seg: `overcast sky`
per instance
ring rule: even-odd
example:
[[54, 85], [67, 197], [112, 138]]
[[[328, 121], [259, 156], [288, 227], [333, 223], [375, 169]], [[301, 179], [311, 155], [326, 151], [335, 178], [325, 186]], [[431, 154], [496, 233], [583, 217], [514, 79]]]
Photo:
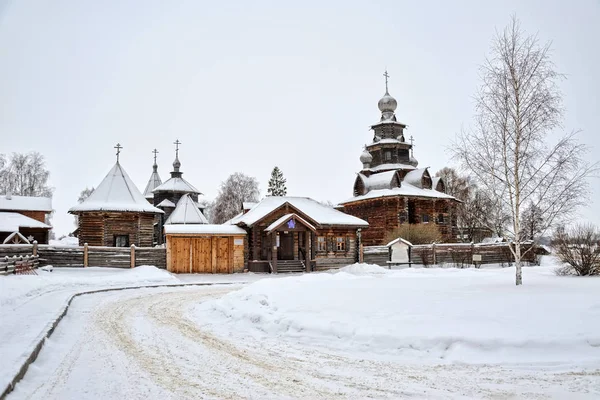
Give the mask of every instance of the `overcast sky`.
[[[590, 146], [589, 161], [600, 159], [600, 2], [592, 0], [566, 1], [459, 1], [453, 2], [379, 1], [213, 2], [189, 1], [55, 1], [0, 0], [0, 153], [39, 151], [45, 156], [55, 190], [53, 223], [58, 236], [74, 229], [73, 217], [66, 213], [84, 187], [97, 185], [115, 162], [114, 144], [122, 143], [121, 164], [142, 191], [152, 171], [152, 148], [159, 148], [159, 172], [164, 182], [172, 168], [175, 138], [182, 142], [180, 156], [184, 177], [210, 198], [215, 198], [220, 183], [237, 170], [258, 178], [264, 196], [272, 166], [279, 165], [287, 179], [288, 194], [338, 202], [350, 197], [363, 145], [373, 138], [368, 127], [380, 119], [377, 102], [384, 92], [384, 69], [390, 73], [390, 92], [398, 101], [397, 117], [415, 138], [415, 157], [434, 172], [445, 166], [455, 166], [447, 150], [458, 131], [472, 122], [473, 96], [478, 84], [477, 66], [483, 61], [495, 30], [503, 28], [515, 12], [528, 32], [538, 32], [541, 41], [552, 41], [557, 69], [569, 76], [561, 85], [566, 107], [565, 130], [581, 129], [580, 140]], [[600, 182], [594, 179], [592, 200], [580, 215], [600, 225]]]

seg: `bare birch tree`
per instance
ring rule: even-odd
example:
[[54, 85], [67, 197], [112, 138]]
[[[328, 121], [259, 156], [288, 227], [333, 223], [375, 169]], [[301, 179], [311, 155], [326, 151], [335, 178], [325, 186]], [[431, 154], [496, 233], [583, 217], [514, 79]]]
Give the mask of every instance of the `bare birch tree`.
[[13, 153], [8, 162], [4, 155], [0, 155], [0, 192], [5, 194], [10, 192], [14, 195], [27, 196], [37, 196], [52, 197], [54, 189], [47, 184], [50, 174], [46, 167], [44, 158], [39, 152], [31, 152], [27, 154]]
[[238, 172], [229, 176], [227, 180], [221, 184], [217, 198], [211, 208], [211, 214], [212, 222], [218, 224], [224, 223], [241, 212], [243, 202], [257, 202], [259, 198], [259, 186], [256, 178], [248, 176], [242, 173]]
[[586, 147], [576, 141], [576, 131], [561, 136], [555, 144], [550, 144], [552, 137], [562, 128], [563, 112], [562, 97], [557, 84], [564, 77], [557, 72], [550, 58], [551, 52], [550, 44], [540, 44], [536, 35], [527, 35], [521, 28], [518, 20], [514, 16], [510, 23], [502, 32], [498, 32], [492, 41], [491, 54], [480, 68], [482, 83], [476, 95], [476, 114], [474, 126], [458, 135], [455, 151], [463, 166], [471, 172], [478, 184], [500, 212], [506, 212], [510, 217], [506, 228], [508, 237], [513, 243], [511, 250], [515, 260], [517, 286], [522, 284], [522, 259], [524, 255], [521, 248], [522, 213], [527, 206], [535, 207], [544, 218], [540, 229], [543, 233], [554, 224], [570, 215], [585, 199], [588, 192], [587, 178], [597, 171], [598, 165], [585, 162], [583, 158]]

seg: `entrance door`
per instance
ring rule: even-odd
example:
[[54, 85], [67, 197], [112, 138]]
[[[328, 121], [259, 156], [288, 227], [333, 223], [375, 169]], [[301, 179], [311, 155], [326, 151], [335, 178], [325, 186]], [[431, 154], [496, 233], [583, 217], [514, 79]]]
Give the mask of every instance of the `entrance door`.
[[294, 248], [293, 233], [285, 233], [281, 232], [279, 236], [280, 236], [280, 245], [278, 249], [278, 260], [294, 260], [294, 254], [293, 250]]
[[219, 237], [214, 239], [218, 240], [217, 241], [216, 269], [216, 273], [229, 273], [229, 264], [230, 254], [229, 243], [230, 241], [228, 237]]

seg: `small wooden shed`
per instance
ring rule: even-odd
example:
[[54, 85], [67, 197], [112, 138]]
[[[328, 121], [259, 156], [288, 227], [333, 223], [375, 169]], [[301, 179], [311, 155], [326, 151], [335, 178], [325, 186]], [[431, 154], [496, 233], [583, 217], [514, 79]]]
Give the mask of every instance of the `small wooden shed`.
[[176, 273], [225, 273], [242, 272], [244, 268], [244, 254], [246, 238], [246, 230], [233, 225], [195, 224], [174, 224], [172, 225], [165, 225], [164, 229], [166, 237], [167, 261], [167, 270]]

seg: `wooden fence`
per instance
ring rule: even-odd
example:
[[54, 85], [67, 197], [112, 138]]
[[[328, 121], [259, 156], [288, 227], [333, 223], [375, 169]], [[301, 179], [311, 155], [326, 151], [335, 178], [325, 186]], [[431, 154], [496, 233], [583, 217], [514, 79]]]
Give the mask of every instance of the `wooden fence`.
[[[410, 246], [409, 252], [410, 262], [414, 264], [431, 265], [447, 265], [461, 268], [486, 264], [493, 264], [508, 265], [514, 262], [514, 257], [509, 247], [509, 243], [479, 244], [461, 243], [445, 244], [415, 245]], [[391, 250], [386, 246], [369, 246], [364, 248], [364, 262], [384, 266], [389, 266], [391, 258]], [[521, 244], [521, 249], [522, 253], [527, 252], [522, 260], [531, 264], [536, 264], [539, 253], [536, 248], [528, 251], [533, 244]]]
[[23, 267], [27, 270], [34, 270], [39, 267], [39, 257], [34, 255], [30, 255], [20, 256], [15, 255], [12, 257], [5, 256], [3, 259], [0, 259], [0, 275], [9, 275], [19, 271], [20, 268], [23, 272]]
[[39, 258], [39, 266], [50, 265], [57, 267], [106, 267], [129, 268], [142, 265], [153, 265], [159, 268], [166, 269], [166, 248], [137, 248], [133, 245], [129, 248], [78, 246], [60, 246], [31, 244], [33, 245], [0, 245], [0, 260], [5, 257], [24, 256], [36, 254]]

